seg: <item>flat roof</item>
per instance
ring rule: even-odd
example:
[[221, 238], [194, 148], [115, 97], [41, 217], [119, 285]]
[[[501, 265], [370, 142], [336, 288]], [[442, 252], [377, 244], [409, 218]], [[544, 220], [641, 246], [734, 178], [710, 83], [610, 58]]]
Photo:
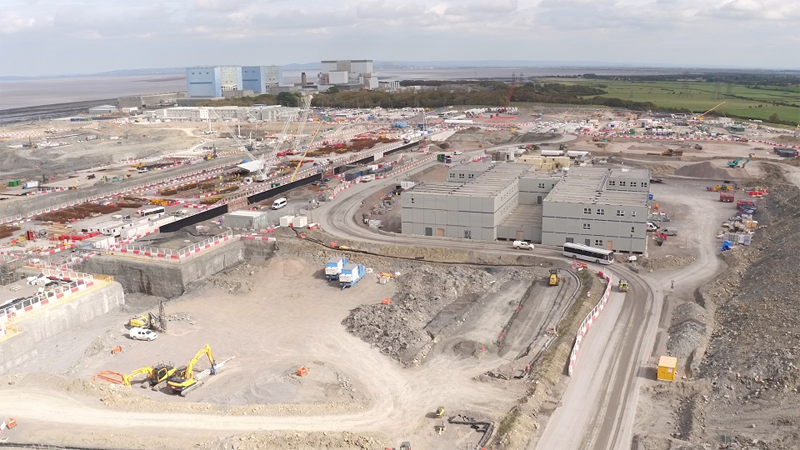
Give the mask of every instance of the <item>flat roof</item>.
[[675, 357], [665, 356], [661, 356], [659, 359], [658, 366], [665, 367], [673, 367], [673, 368], [677, 366], [677, 358]]
[[[442, 194], [471, 197], [493, 198], [523, 175], [533, 169], [529, 164], [493, 164], [489, 169], [462, 183], [445, 182], [441, 183], [419, 184], [414, 187], [411, 193], [434, 194]], [[475, 164], [487, 165], [487, 163], [468, 163], [461, 168], [470, 168]]]
[[18, 280], [10, 284], [4, 286], [0, 286], [0, 306], [15, 299], [29, 297], [35, 295], [38, 291], [39, 286], [31, 285], [27, 284], [26, 278], [21, 280]]
[[229, 216], [242, 217], [252, 217], [250, 218], [260, 217], [266, 213], [266, 211], [257, 211], [243, 210], [239, 210], [241, 211], [236, 211], [225, 214]]
[[[642, 172], [649, 175], [647, 170], [636, 169], [630, 172], [614, 171], [618, 169], [594, 168], [574, 168], [555, 186], [545, 198], [546, 202], [592, 204], [612, 206], [646, 206], [648, 198], [647, 191], [627, 191], [605, 190], [606, 180], [613, 174], [620, 176], [639, 176]], [[642, 171], [635, 174], [636, 170]]]

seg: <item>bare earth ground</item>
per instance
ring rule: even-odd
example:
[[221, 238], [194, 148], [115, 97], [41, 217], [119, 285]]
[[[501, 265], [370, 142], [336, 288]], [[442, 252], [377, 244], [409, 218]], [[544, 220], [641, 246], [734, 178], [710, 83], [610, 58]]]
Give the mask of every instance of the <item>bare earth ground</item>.
[[[332, 433], [357, 428], [373, 436], [365, 439], [363, 448], [374, 448], [376, 440], [389, 444], [411, 436], [421, 448], [437, 448], [440, 441], [458, 446], [477, 441], [478, 435], [463, 427], [450, 426], [440, 437], [433, 432], [434, 421], [426, 416], [440, 406], [477, 417], [495, 418], [510, 407], [525, 385], [475, 381], [475, 377], [506, 362], [490, 345], [503, 321], [513, 310], [515, 290], [507, 291], [512, 297], [491, 295], [478, 303], [481, 310], [454, 331], [446, 346], [436, 350], [420, 366], [405, 369], [369, 344], [347, 332], [342, 322], [353, 308], [396, 296], [396, 282], [380, 285], [374, 275], [345, 291], [320, 279], [321, 264], [311, 265], [293, 256], [280, 254], [263, 265], [241, 266], [225, 276], [226, 283], [205, 289], [167, 304], [167, 313], [177, 319], [169, 324], [169, 330], [153, 342], [131, 341], [123, 337], [125, 321], [132, 312], [115, 313], [99, 318], [81, 330], [71, 331], [41, 344], [37, 361], [20, 368], [19, 375], [7, 376], [0, 387], [3, 398], [13, 405], [19, 420], [25, 423], [14, 435], [18, 441], [76, 443], [98, 442], [81, 434], [92, 422], [111, 427], [121, 436], [131, 433], [130, 426], [138, 423], [169, 439], [191, 430], [197, 431], [197, 441], [213, 445], [228, 436], [262, 422], [267, 430], [314, 428], [324, 422]], [[104, 369], [126, 373], [141, 366], [168, 360], [181, 365], [206, 343], [210, 344], [218, 361], [235, 356], [220, 372], [186, 398], [159, 392], [89, 381], [93, 375]], [[81, 404], [69, 417], [60, 417], [27, 408], [17, 400], [42, 396], [42, 402]], [[159, 427], [157, 418], [169, 413], [170, 420], [179, 420], [181, 413], [196, 413], [184, 426]], [[71, 424], [71, 432], [36, 426], [36, 418]], [[442, 269], [418, 265], [436, 280], [448, 279]], [[479, 328], [468, 325], [485, 323], [482, 318], [490, 309], [497, 323]], [[221, 416], [252, 417], [239, 427]], [[165, 441], [175, 448], [187, 448], [191, 439]], [[463, 351], [474, 342], [485, 343], [484, 352]], [[294, 373], [299, 366], [307, 367], [310, 375], [298, 378]], [[108, 350], [115, 345], [123, 345], [123, 353], [112, 356]], [[290, 440], [269, 448], [311, 448], [291, 446]], [[140, 448], [149, 448], [147, 439], [133, 443]], [[253, 436], [252, 441], [263, 443], [272, 438]], [[341, 436], [333, 434], [325, 439], [326, 445]], [[208, 368], [208, 363], [201, 359], [197, 370]], [[463, 269], [489, 276], [483, 269]], [[206, 435], [210, 429], [215, 429], [215, 439]], [[68, 341], [69, 351], [62, 349]], [[423, 284], [415, 289], [425, 291]]]

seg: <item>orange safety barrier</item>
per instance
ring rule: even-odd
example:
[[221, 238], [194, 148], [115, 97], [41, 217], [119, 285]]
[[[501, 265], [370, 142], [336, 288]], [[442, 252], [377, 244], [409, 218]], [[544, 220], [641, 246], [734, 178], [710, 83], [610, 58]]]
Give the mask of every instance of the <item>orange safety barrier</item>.
[[391, 303], [391, 299], [387, 298], [384, 298], [381, 303], [385, 305], [389, 305]]
[[308, 372], [307, 368], [303, 366], [298, 369], [297, 368], [296, 374], [299, 376], [304, 376], [308, 374]]
[[123, 350], [121, 346], [117, 346], [113, 348], [112, 347], [111, 354], [113, 355], [122, 352]]
[[10, 418], [7, 423], [7, 428], [13, 428], [17, 426], [17, 422], [14, 418]]

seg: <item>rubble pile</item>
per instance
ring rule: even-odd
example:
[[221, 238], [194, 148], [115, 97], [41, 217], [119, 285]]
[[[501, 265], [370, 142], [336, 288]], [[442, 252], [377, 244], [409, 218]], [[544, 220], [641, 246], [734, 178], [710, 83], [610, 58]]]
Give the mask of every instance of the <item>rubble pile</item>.
[[522, 269], [488, 268], [484, 269], [460, 266], [417, 265], [417, 269], [397, 278], [398, 292], [388, 305], [380, 304], [363, 305], [353, 310], [343, 322], [349, 332], [378, 347], [381, 352], [407, 365], [414, 364], [424, 357], [423, 351], [439, 333], [460, 322], [460, 316], [448, 314], [449, 320], [440, 317], [433, 329], [425, 329], [444, 308], [458, 300], [465, 300], [471, 304], [485, 293], [498, 288], [509, 279], [525, 279]]
[[669, 330], [669, 339], [667, 343], [667, 347], [669, 355], [677, 357], [681, 360], [686, 360], [690, 358], [695, 350], [703, 344], [706, 339], [708, 315], [706, 309], [696, 303], [682, 303], [675, 308], [672, 315], [672, 324]]
[[384, 447], [379, 441], [373, 438], [348, 432], [315, 432], [311, 433], [289, 432], [267, 434], [261, 433], [250, 433], [225, 439], [218, 444], [202, 445], [200, 447], [230, 450], [268, 449], [285, 450], [347, 449], [362, 449], [366, 450]]
[[690, 264], [696, 259], [696, 255], [687, 255], [681, 256], [665, 255], [667, 256], [656, 258], [638, 258], [637, 263], [643, 268], [651, 271], [676, 269]]
[[[714, 303], [716, 325], [707, 351], [700, 367], [700, 376], [711, 385], [711, 401], [706, 412], [710, 420], [716, 419], [721, 427], [748, 408], [757, 408], [761, 417], [775, 416], [771, 423], [780, 420], [787, 426], [778, 427], [768, 441], [774, 444], [781, 442], [800, 442], [798, 392], [800, 388], [800, 323], [796, 318], [800, 303], [800, 279], [797, 275], [797, 255], [800, 251], [800, 241], [796, 224], [800, 214], [800, 196], [797, 189], [783, 184], [772, 187], [769, 196], [760, 202], [760, 222], [769, 226], [759, 232], [759, 244], [746, 247], [736, 247], [723, 255], [730, 269], [710, 286], [701, 290], [705, 301]], [[752, 427], [737, 429], [730, 434], [751, 442], [758, 432], [754, 422]], [[795, 405], [792, 411], [786, 410], [787, 403]], [[797, 448], [791, 447], [766, 446], [765, 448]], [[776, 168], [768, 169], [776, 177]]]

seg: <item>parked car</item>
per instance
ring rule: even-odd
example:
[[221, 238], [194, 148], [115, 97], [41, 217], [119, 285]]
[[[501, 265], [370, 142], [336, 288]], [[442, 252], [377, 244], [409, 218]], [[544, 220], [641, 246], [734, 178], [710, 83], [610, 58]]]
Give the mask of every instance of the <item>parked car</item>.
[[665, 228], [661, 230], [661, 234], [668, 236], [676, 236], [678, 233], [678, 229], [676, 228]]
[[374, 180], [376, 176], [372, 175], [364, 175], [361, 177], [361, 181], [364, 182], [370, 182]]
[[518, 249], [534, 250], [534, 245], [531, 243], [524, 241], [523, 241], [518, 240], [513, 242], [513, 248]]
[[132, 339], [137, 340], [153, 341], [158, 337], [157, 333], [149, 329], [137, 327], [134, 327], [129, 330], [129, 335]]
[[655, 231], [659, 229], [658, 225], [652, 222], [647, 222], [647, 231]]
[[464, 154], [462, 153], [464, 152], [460, 151], [457, 150], [452, 153], [455, 155], [459, 155]]

